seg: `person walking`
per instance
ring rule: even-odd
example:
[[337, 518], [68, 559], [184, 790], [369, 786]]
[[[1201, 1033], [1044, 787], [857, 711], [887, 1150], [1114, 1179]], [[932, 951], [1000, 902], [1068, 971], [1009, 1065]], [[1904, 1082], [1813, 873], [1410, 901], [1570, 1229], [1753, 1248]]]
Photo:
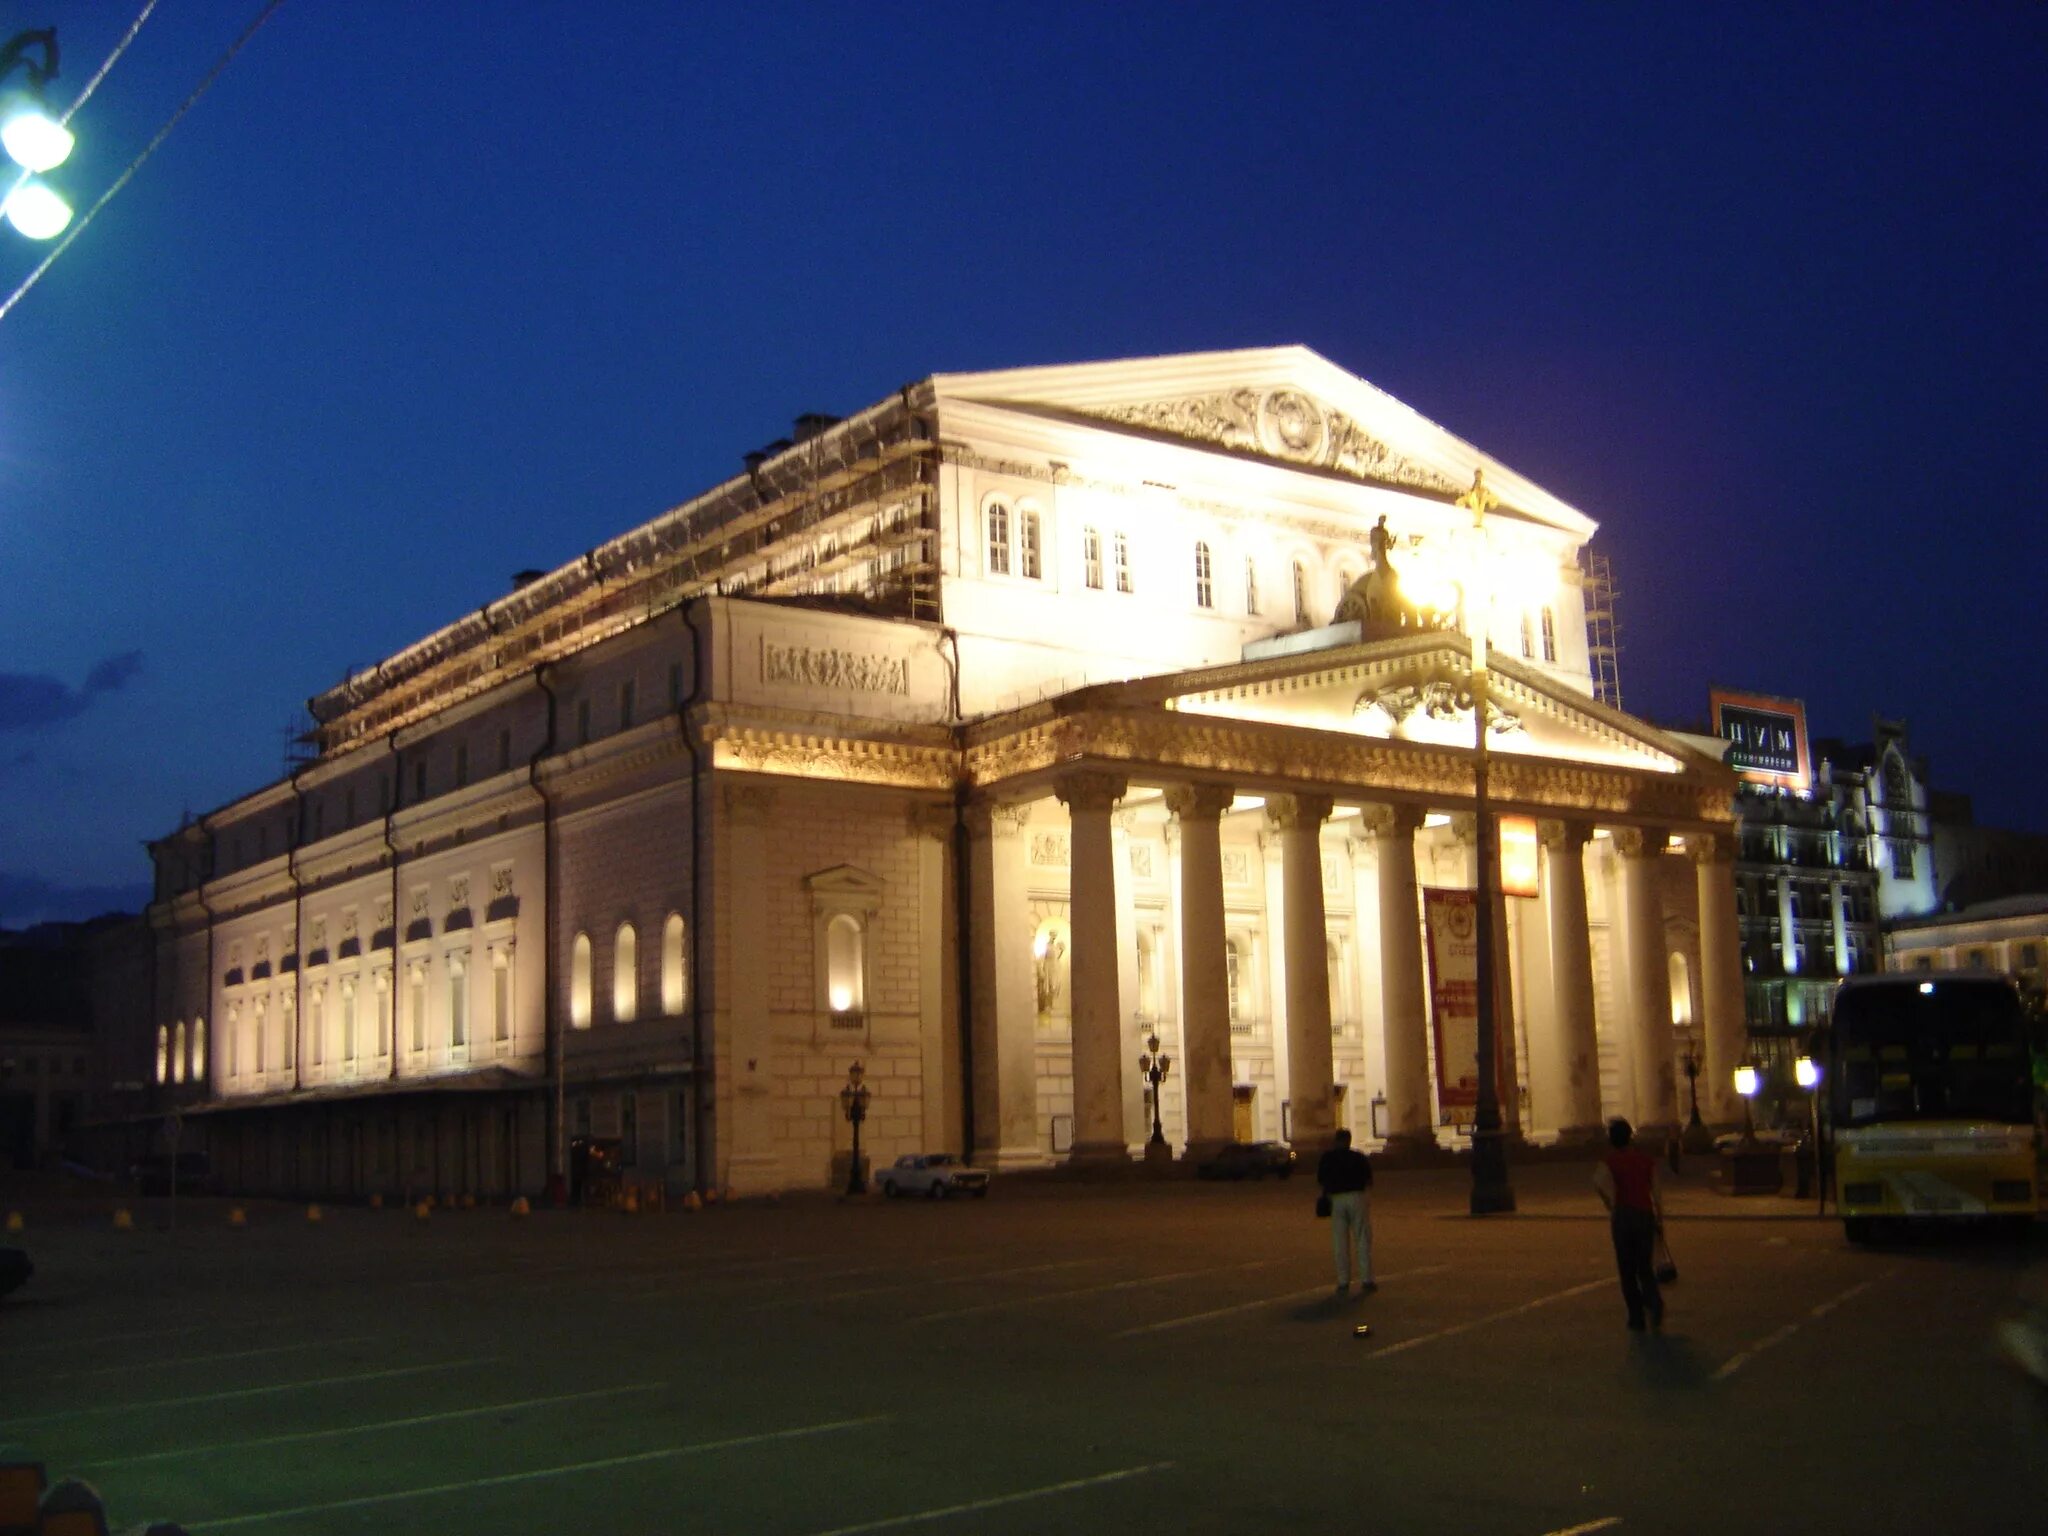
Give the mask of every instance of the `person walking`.
[[1369, 1194], [1374, 1174], [1368, 1156], [1352, 1147], [1352, 1133], [1347, 1129], [1336, 1130], [1332, 1147], [1318, 1160], [1317, 1181], [1329, 1201], [1337, 1296], [1347, 1296], [1355, 1277], [1362, 1295], [1374, 1292]]
[[1633, 1144], [1633, 1128], [1625, 1118], [1615, 1118], [1608, 1125], [1609, 1148], [1594, 1171], [1593, 1184], [1611, 1218], [1612, 1239], [1629, 1330], [1642, 1331], [1647, 1323], [1661, 1329], [1665, 1309], [1655, 1272], [1655, 1245], [1662, 1228], [1661, 1205], [1656, 1184], [1656, 1158]]

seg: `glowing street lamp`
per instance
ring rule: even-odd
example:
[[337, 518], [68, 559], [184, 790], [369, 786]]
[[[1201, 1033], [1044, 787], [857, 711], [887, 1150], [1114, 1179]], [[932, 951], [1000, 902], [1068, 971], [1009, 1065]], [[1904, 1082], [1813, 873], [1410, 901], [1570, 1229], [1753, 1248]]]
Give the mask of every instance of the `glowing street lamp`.
[[1471, 643], [1471, 688], [1475, 726], [1474, 793], [1478, 917], [1476, 943], [1477, 1098], [1472, 1137], [1470, 1212], [1474, 1215], [1515, 1211], [1516, 1203], [1508, 1175], [1498, 1090], [1494, 972], [1495, 964], [1493, 922], [1496, 846], [1488, 805], [1487, 684], [1487, 634], [1490, 622], [1490, 577], [1484, 525], [1485, 514], [1500, 505], [1499, 498], [1485, 486], [1482, 470], [1475, 469], [1473, 485], [1455, 504], [1473, 514], [1474, 551], [1468, 575], [1465, 620]]
[[1754, 1066], [1746, 1064], [1735, 1069], [1733, 1076], [1734, 1089], [1743, 1100], [1745, 1117], [1744, 1145], [1755, 1143], [1755, 1137], [1751, 1101], [1761, 1089], [1762, 1083], [1761, 1075]]
[[865, 1195], [867, 1186], [860, 1150], [861, 1126], [865, 1119], [870, 1092], [864, 1085], [864, 1067], [858, 1059], [850, 1065], [847, 1083], [839, 1092], [844, 1115], [851, 1127], [852, 1145], [848, 1183], [845, 1192], [849, 1195]]
[[[66, 126], [48, 113], [44, 103], [45, 85], [59, 73], [55, 28], [20, 33], [0, 49], [0, 89], [17, 68], [25, 74], [27, 85], [0, 93], [0, 145], [24, 172], [0, 206], [0, 211], [23, 235], [40, 240], [52, 238], [69, 225], [73, 213], [66, 199], [36, 177], [64, 163], [76, 141]], [[31, 54], [41, 49], [40, 64]]]
[[1799, 1087], [1808, 1093], [1811, 1129], [1811, 1156], [1819, 1202], [1818, 1215], [1825, 1215], [1826, 1191], [1826, 1179], [1823, 1167], [1818, 1102], [1818, 1090], [1823, 1074], [1819, 1064], [1809, 1056], [1801, 1055], [1795, 1061], [1795, 1079]]

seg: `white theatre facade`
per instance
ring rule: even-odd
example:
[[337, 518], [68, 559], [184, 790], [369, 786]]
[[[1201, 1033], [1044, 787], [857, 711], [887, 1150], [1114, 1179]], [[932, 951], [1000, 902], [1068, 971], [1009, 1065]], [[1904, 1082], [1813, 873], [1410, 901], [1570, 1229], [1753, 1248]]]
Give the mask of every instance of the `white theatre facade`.
[[[1705, 1116], [1729, 1120], [1728, 1073], [1744, 1051], [1729, 774], [1709, 742], [1669, 734], [1595, 700], [1577, 568], [1590, 520], [1408, 408], [1303, 348], [931, 377], [842, 422], [812, 417], [733, 479], [492, 603], [311, 701], [318, 754], [291, 775], [156, 842], [158, 1097], [236, 1187], [298, 1192], [538, 1193], [579, 1135], [618, 1137], [636, 1178], [740, 1193], [826, 1185], [849, 1145], [838, 1093], [857, 1058], [872, 1092], [865, 1151], [964, 1150], [1001, 1168], [1135, 1156], [1154, 1120], [1137, 1059], [1154, 1037], [1173, 1061], [1157, 1107], [1167, 1142], [1184, 1158], [1233, 1140], [1284, 1138], [1313, 1152], [1342, 1124], [1373, 1145], [1456, 1146], [1471, 1039], [1445, 1027], [1455, 994], [1430, 952], [1475, 885], [1472, 654], [1456, 594], [1464, 572], [1491, 573], [1490, 805], [1527, 844], [1535, 885], [1496, 902], [1505, 1111], [1514, 1135], [1578, 1139], [1618, 1112], [1656, 1128], [1682, 1117], [1678, 1055], [1696, 1051]], [[1331, 624], [1379, 545], [1431, 621], [1402, 628]], [[1500, 500], [1480, 536], [1457, 501], [1479, 471]]]

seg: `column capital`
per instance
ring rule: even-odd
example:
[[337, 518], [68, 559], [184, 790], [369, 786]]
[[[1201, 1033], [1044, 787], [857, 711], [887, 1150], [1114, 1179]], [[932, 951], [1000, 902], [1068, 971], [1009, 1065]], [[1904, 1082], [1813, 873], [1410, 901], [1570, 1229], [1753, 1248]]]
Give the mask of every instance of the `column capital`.
[[1736, 850], [1736, 840], [1733, 831], [1718, 829], [1687, 832], [1685, 836], [1687, 854], [1695, 864], [1703, 866], [1721, 863], [1733, 863]]
[[1070, 814], [1085, 811], [1112, 811], [1128, 788], [1128, 778], [1100, 770], [1079, 769], [1062, 775], [1055, 780], [1053, 786], [1054, 794], [1067, 808]]
[[1612, 838], [1618, 853], [1629, 859], [1653, 858], [1664, 853], [1669, 835], [1661, 828], [1648, 828], [1625, 826], [1613, 829]]
[[1353, 836], [1361, 840], [1385, 840], [1400, 837], [1412, 837], [1424, 822], [1424, 811], [1418, 807], [1399, 803], [1367, 802], [1361, 806]]
[[962, 814], [971, 835], [978, 838], [1010, 839], [1020, 836], [1029, 820], [1030, 808], [1028, 804], [983, 802], [965, 806]]
[[1202, 819], [1213, 820], [1228, 811], [1235, 798], [1235, 792], [1230, 786], [1201, 783], [1174, 784], [1165, 791], [1164, 803], [1177, 820]]
[[912, 835], [944, 840], [952, 835], [957, 823], [956, 808], [950, 804], [917, 803], [909, 807], [907, 814], [907, 824]]
[[1300, 828], [1315, 830], [1329, 817], [1335, 805], [1330, 796], [1306, 795], [1273, 795], [1266, 798], [1265, 815], [1269, 827], [1283, 832]]
[[1537, 821], [1538, 838], [1542, 847], [1554, 855], [1582, 850], [1591, 839], [1593, 828], [1589, 822], [1548, 818], [1544, 818]]

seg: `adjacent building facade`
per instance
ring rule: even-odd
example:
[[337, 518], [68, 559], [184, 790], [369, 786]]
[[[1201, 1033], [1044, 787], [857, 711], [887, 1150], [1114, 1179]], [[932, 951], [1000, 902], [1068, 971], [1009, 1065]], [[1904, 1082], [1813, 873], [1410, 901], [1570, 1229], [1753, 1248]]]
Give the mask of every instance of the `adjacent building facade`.
[[[1579, 569], [1592, 521], [1385, 394], [1300, 347], [928, 378], [846, 420], [808, 417], [739, 476], [518, 589], [312, 700], [317, 758], [156, 843], [154, 1090], [237, 1187], [339, 1193], [395, 1188], [487, 1195], [540, 1189], [578, 1135], [616, 1136], [641, 1177], [744, 1192], [825, 1185], [848, 1142], [837, 1094], [857, 1058], [873, 1093], [863, 1143], [877, 1161], [913, 1150], [964, 1150], [1004, 1168], [1131, 1156], [1153, 1121], [1135, 1059], [1155, 1033], [1174, 1060], [1157, 1109], [1177, 1153], [1278, 1136], [1315, 1151], [1340, 1123], [1383, 1145], [1456, 1144], [1475, 1079], [1471, 937], [1482, 920], [1497, 934], [1507, 1122], [1530, 1138], [1589, 1136], [1613, 1112], [1659, 1128], [1678, 1119], [1675, 1060], [1691, 1037], [1709, 1118], [1733, 1119], [1728, 1073], [1746, 1049], [1732, 774], [1710, 744], [1664, 732], [1597, 700]], [[1474, 628], [1490, 643], [1485, 789], [1515, 867], [1489, 914], [1475, 903]], [[1470, 492], [1479, 476], [1499, 501], [1476, 527]]]

